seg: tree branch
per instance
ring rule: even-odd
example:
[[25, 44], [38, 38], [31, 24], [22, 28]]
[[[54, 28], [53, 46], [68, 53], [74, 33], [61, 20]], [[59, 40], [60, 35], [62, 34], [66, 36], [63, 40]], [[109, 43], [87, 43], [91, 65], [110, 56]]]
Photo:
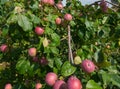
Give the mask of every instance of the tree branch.
[[69, 61], [73, 64], [74, 64], [73, 59], [73, 57], [71, 45], [71, 35], [70, 30], [70, 26], [68, 24], [68, 43], [69, 51], [68, 55]]
[[[99, 2], [101, 2], [101, 1], [97, 1], [87, 6], [87, 8], [88, 8], [93, 5], [98, 5]], [[107, 3], [111, 4], [111, 5], [116, 7], [119, 8], [120, 8], [120, 6], [117, 5], [108, 1], [104, 1]]]

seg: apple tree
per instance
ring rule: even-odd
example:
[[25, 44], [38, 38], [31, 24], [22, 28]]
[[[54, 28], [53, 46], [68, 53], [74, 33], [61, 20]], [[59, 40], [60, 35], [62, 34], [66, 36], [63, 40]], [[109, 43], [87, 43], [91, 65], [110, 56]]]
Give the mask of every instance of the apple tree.
[[[107, 1], [103, 0], [97, 1], [89, 5], [83, 6], [79, 0], [67, 0], [64, 7], [61, 0], [0, 0], [0, 85], [1, 89], [119, 89], [120, 87], [120, 64], [119, 66], [120, 60], [120, 14], [120, 1], [118, 0], [118, 4], [111, 3]], [[112, 7], [108, 7], [108, 4], [111, 4]]]

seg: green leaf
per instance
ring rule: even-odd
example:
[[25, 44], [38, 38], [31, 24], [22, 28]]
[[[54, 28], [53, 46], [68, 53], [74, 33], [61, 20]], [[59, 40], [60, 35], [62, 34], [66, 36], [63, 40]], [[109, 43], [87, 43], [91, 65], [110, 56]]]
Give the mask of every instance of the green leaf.
[[33, 26], [29, 19], [27, 17], [23, 15], [19, 14], [18, 17], [18, 25], [23, 28], [24, 31], [27, 31], [32, 30]]
[[90, 80], [87, 82], [86, 89], [102, 89], [102, 87], [97, 83], [93, 80]]
[[69, 61], [66, 61], [63, 65], [61, 70], [61, 74], [64, 76], [68, 76], [72, 74], [76, 71], [76, 67], [72, 66]]
[[54, 33], [50, 35], [52, 36], [51, 37], [53, 42], [51, 44], [52, 46], [56, 46], [60, 45], [60, 36], [58, 34]]
[[55, 47], [50, 47], [51, 52], [54, 54], [59, 54], [59, 50]]
[[12, 13], [8, 19], [7, 18], [7, 22], [8, 24], [12, 23], [16, 23], [17, 21], [17, 15], [13, 14]]
[[4, 4], [10, 0], [0, 0], [0, 3], [3, 4]]
[[16, 69], [18, 70], [20, 74], [24, 74], [28, 71], [30, 67], [30, 63], [29, 60], [22, 59], [18, 61], [16, 65]]
[[55, 63], [58, 69], [60, 69], [62, 64], [61, 58], [57, 58], [56, 56], [55, 61]]
[[54, 62], [54, 58], [47, 58], [49, 67], [53, 68], [54, 66], [53, 67]]
[[104, 71], [99, 72], [102, 74], [102, 78], [104, 83], [104, 85], [110, 84], [108, 83], [112, 82], [112, 84], [118, 86], [120, 89], [120, 76], [116, 75], [118, 74], [104, 72]]

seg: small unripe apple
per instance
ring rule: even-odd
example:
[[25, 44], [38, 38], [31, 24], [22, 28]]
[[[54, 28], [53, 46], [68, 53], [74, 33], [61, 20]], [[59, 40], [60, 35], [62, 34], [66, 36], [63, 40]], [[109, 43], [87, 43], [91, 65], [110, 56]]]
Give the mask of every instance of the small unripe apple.
[[35, 29], [35, 33], [38, 35], [42, 35], [44, 33], [44, 29], [40, 27], [36, 27]]
[[40, 83], [36, 83], [35, 88], [36, 89], [41, 89], [42, 88], [42, 84]]
[[95, 65], [91, 60], [87, 59], [82, 61], [81, 66], [84, 72], [85, 71], [87, 73], [91, 73], [95, 71]]
[[36, 48], [29, 48], [28, 53], [31, 57], [35, 57], [37, 52]]
[[68, 89], [82, 89], [82, 85], [80, 80], [75, 76], [71, 76], [71, 78], [70, 76], [67, 82], [68, 86]]
[[65, 20], [70, 21], [72, 20], [72, 15], [70, 14], [65, 14], [64, 17]]
[[4, 89], [12, 89], [12, 85], [9, 83], [5, 85]]
[[61, 20], [62, 22], [61, 18], [57, 17], [59, 18], [56, 18], [55, 22], [57, 25], [61, 24]]
[[44, 66], [48, 64], [48, 60], [44, 57], [43, 56], [40, 60], [40, 64]]
[[3, 52], [7, 52], [8, 48], [9, 47], [5, 44], [2, 44], [0, 47], [0, 51]]
[[53, 86], [58, 78], [58, 77], [55, 73], [51, 72], [47, 73], [47, 74], [45, 78], [46, 83], [50, 86]]
[[104, 1], [106, 0], [101, 0], [100, 5], [101, 8], [103, 12], [107, 12], [108, 11], [108, 7], [106, 2]]
[[54, 89], [68, 89], [68, 87], [66, 83], [62, 80], [57, 80], [54, 85], [53, 88]]
[[59, 3], [57, 4], [56, 5], [59, 10], [61, 10], [63, 9], [63, 4], [62, 3]]
[[54, 5], [55, 4], [54, 0], [48, 0], [48, 4], [50, 5]]
[[32, 60], [35, 62], [38, 62], [39, 61], [37, 56], [35, 56], [35, 58], [34, 56]]

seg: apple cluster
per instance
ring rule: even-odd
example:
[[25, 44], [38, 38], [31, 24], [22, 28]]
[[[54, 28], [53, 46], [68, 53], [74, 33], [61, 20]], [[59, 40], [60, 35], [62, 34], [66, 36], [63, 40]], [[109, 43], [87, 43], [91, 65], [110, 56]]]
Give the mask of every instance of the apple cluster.
[[63, 80], [59, 80], [57, 74], [53, 72], [49, 72], [49, 74], [48, 72], [45, 78], [45, 80], [46, 84], [52, 87], [54, 88], [52, 89], [82, 89], [82, 85], [80, 80], [75, 76], [73, 76], [73, 75], [68, 78], [67, 82], [66, 82]]

